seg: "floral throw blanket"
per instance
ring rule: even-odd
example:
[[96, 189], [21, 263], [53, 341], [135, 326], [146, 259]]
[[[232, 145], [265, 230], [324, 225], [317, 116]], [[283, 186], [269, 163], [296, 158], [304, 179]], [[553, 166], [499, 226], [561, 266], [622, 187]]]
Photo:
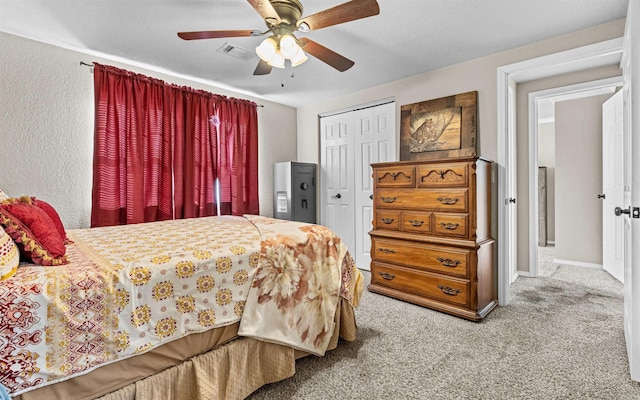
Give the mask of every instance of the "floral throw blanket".
[[240, 336], [253, 337], [282, 344], [317, 355], [324, 355], [334, 329], [334, 317], [340, 295], [353, 306], [358, 305], [363, 289], [363, 278], [342, 240], [329, 229], [323, 226], [297, 222], [285, 221], [265, 217], [245, 215], [259, 229], [262, 239], [260, 257], [251, 290], [248, 295], [239, 329]]

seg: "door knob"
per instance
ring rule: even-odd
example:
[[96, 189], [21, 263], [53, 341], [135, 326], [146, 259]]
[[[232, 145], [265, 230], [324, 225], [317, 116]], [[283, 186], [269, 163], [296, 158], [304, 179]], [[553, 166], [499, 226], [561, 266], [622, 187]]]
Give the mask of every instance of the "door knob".
[[599, 199], [605, 199], [606, 197], [606, 195], [604, 194], [598, 194], [597, 197]]
[[619, 215], [625, 214], [630, 215], [630, 208], [625, 209], [619, 208], [621, 207], [616, 207], [614, 210], [614, 212], [616, 216], [621, 216]]
[[337, 194], [333, 196], [331, 196], [331, 198], [340, 199], [342, 197], [340, 193]]
[[372, 201], [373, 199], [373, 195], [372, 193], [369, 197]]
[[516, 203], [516, 199], [514, 198], [510, 198], [509, 197], [508, 202], [514, 204]]

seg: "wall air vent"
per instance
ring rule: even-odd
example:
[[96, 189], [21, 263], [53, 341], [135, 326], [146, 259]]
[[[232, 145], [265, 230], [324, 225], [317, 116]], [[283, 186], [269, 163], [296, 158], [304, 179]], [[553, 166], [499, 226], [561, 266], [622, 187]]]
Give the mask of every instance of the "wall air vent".
[[241, 59], [247, 61], [252, 59], [255, 57], [255, 53], [253, 52], [225, 42], [221, 47], [217, 49], [217, 52], [228, 55], [235, 58]]

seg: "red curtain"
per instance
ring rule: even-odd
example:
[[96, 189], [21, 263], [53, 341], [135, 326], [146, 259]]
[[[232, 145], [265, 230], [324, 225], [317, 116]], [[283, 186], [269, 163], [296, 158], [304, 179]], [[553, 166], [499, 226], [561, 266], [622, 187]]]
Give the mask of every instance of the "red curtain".
[[185, 99], [186, 131], [184, 149], [184, 163], [176, 165], [177, 172], [182, 168], [183, 182], [182, 187], [176, 186], [176, 193], [181, 192], [183, 197], [182, 212], [181, 218], [187, 218], [204, 216], [217, 215], [215, 184], [217, 177], [216, 156], [218, 145], [215, 129], [210, 121], [214, 113], [214, 105], [219, 96], [209, 96], [197, 91], [185, 92]]
[[171, 140], [163, 129], [163, 82], [112, 67], [95, 64], [94, 70], [95, 104], [94, 170], [93, 177], [91, 226], [102, 226], [168, 219], [172, 218], [171, 203], [166, 201], [172, 194], [171, 170], [171, 160], [166, 158], [171, 152]]
[[253, 105], [247, 101], [235, 100], [226, 100], [218, 103], [219, 132], [220, 144], [219, 156], [220, 209], [222, 214], [240, 215], [245, 214], [259, 214], [258, 187], [258, 139], [257, 114]]
[[165, 83], [159, 80], [96, 63], [94, 70], [95, 102], [95, 137], [91, 227], [215, 215], [217, 211], [215, 184], [217, 179], [230, 183], [225, 189], [222, 214], [259, 213], [257, 179], [257, 117], [256, 104], [248, 101], [227, 98], [207, 92]]

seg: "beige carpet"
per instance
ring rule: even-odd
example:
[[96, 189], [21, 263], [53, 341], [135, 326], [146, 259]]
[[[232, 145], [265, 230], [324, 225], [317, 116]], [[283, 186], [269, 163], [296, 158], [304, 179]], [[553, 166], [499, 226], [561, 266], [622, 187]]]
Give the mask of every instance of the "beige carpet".
[[297, 374], [290, 379], [263, 387], [248, 398], [252, 400], [271, 399], [601, 399], [640, 399], [640, 385], [630, 381], [623, 330], [623, 308], [622, 285], [602, 270], [558, 265], [553, 263], [553, 254], [542, 254], [538, 278], [520, 278], [511, 286], [512, 302], [509, 306], [496, 308], [482, 323], [474, 323], [366, 291], [357, 314], [359, 333], [356, 342], [343, 344], [323, 358], [310, 357], [297, 361]]

